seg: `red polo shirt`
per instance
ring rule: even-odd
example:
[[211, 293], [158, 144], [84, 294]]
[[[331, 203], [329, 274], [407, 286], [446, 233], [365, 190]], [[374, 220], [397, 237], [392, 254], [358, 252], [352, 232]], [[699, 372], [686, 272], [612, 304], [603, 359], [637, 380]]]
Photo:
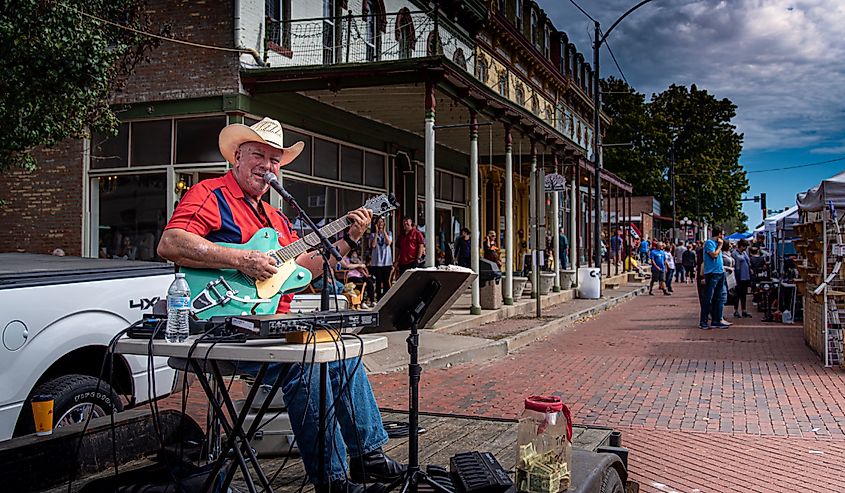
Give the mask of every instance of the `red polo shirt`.
[[418, 262], [417, 254], [419, 247], [425, 243], [424, 236], [414, 227], [410, 232], [401, 234], [398, 239], [398, 258], [397, 263], [400, 265], [406, 265]]
[[[288, 245], [299, 238], [282, 212], [263, 201], [259, 201], [258, 208], [254, 207], [245, 196], [230, 170], [222, 177], [203, 180], [189, 190], [180, 201], [165, 229], [181, 229], [201, 236], [212, 242], [245, 244], [260, 228], [273, 227], [278, 233], [280, 246]], [[283, 295], [280, 300], [277, 313], [287, 313], [290, 309], [290, 305], [293, 295]]]

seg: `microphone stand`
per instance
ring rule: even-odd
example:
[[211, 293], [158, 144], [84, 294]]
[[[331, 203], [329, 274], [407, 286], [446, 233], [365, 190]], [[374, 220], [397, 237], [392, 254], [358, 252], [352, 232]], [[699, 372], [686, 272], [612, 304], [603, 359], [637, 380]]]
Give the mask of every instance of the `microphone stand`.
[[[320, 244], [317, 248], [323, 260], [323, 283], [321, 294], [320, 311], [326, 311], [330, 310], [330, 301], [329, 282], [334, 279], [331, 275], [330, 255], [340, 262], [341, 256], [338, 250], [320, 230], [311, 218], [301, 207], [291, 194], [283, 188], [276, 177], [271, 171], [264, 175], [264, 179], [297, 213], [314, 232], [320, 240]], [[319, 395], [319, 415], [318, 438], [319, 450], [318, 469], [320, 477], [317, 479], [317, 483], [321, 483], [325, 480], [328, 482], [325, 472], [325, 456], [327, 423], [326, 422], [326, 405], [327, 363], [319, 363], [320, 390]], [[332, 281], [332, 291], [335, 285]]]

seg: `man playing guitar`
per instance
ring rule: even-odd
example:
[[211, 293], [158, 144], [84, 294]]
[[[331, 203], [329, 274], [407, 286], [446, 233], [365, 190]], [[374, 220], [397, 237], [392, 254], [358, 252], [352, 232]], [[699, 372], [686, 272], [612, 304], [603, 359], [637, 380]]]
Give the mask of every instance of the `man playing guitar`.
[[[250, 127], [240, 124], [227, 125], [219, 135], [220, 152], [234, 167], [222, 177], [203, 180], [188, 191], [178, 205], [160, 240], [157, 254], [183, 267], [237, 270], [256, 280], [266, 280], [277, 272], [277, 261], [262, 251], [230, 248], [217, 243], [245, 243], [261, 228], [271, 227], [278, 232], [280, 247], [298, 240], [298, 236], [283, 213], [260, 199], [270, 189], [263, 177], [268, 170], [278, 175], [281, 167], [293, 161], [305, 147], [303, 141], [284, 148], [282, 128], [278, 121], [266, 118]], [[282, 389], [290, 420], [307, 473], [319, 492], [365, 492], [364, 487], [356, 483], [373, 480], [388, 481], [400, 477], [406, 467], [385, 456], [381, 448], [388, 440], [376, 402], [363, 367], [353, 372], [358, 363], [356, 358], [328, 365], [329, 386], [339, 390], [342, 379], [350, 392], [339, 397], [327, 388], [327, 405], [334, 408], [338, 426], [330, 426], [326, 433], [326, 460], [328, 477], [318, 477], [318, 410], [313, 396], [318, 395], [319, 379], [317, 365], [281, 364], [271, 366], [264, 381], [271, 383], [280, 376], [284, 379]], [[334, 244], [343, 256], [356, 247], [372, 219], [372, 212], [362, 207], [347, 214], [352, 223], [346, 234]], [[300, 254], [296, 262], [317, 277], [322, 276], [322, 257], [315, 251]], [[288, 313], [293, 295], [283, 295], [276, 313]], [[346, 450], [351, 455], [351, 482], [347, 478]], [[241, 362], [242, 369], [250, 365]]]

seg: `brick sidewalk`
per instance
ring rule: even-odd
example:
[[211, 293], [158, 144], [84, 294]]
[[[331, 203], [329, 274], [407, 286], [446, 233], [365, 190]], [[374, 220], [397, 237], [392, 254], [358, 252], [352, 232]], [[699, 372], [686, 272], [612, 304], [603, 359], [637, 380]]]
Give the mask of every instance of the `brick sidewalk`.
[[[703, 331], [696, 328], [698, 306], [693, 286], [680, 285], [674, 297], [643, 296], [508, 356], [505, 360], [424, 372], [422, 377], [421, 410], [513, 418], [520, 413], [524, 396], [534, 393], [558, 393], [569, 403], [577, 423], [609, 425], [625, 430], [626, 443], [632, 450], [632, 473], [646, 491], [795, 491], [845, 491], [845, 476], [840, 463], [845, 454], [845, 381], [842, 370], [822, 368], [818, 358], [803, 343], [801, 325], [762, 324], [758, 313], [753, 319], [740, 320], [731, 329]], [[407, 393], [405, 373], [371, 377], [381, 407], [406, 408]]]

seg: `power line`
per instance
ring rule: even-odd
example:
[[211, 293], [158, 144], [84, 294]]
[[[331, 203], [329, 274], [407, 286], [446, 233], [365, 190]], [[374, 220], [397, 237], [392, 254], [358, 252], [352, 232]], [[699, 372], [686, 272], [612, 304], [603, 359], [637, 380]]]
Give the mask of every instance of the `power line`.
[[841, 157], [834, 159], [812, 163], [805, 164], [799, 165], [776, 168], [766, 169], [760, 170], [746, 171], [746, 174], [759, 173], [766, 172], [787, 170], [808, 167], [816, 166], [836, 162], [845, 161], [845, 157]]
[[81, 15], [102, 23], [133, 32], [142, 35], [166, 41], [200, 48], [231, 52], [246, 53], [250, 53], [254, 50], [223, 47], [201, 44], [164, 36], [140, 30], [113, 22], [79, 10], [67, 5], [65, 7]]
[[617, 61], [617, 60], [613, 52], [607, 39], [604, 42], [604, 43], [608, 50], [614, 63], [620, 74], [624, 82], [630, 87], [630, 86], [624, 73]]
[[572, 4], [586, 16], [591, 20], [594, 22], [597, 22], [595, 18], [594, 18], [589, 14], [573, 0], [569, 0]]

